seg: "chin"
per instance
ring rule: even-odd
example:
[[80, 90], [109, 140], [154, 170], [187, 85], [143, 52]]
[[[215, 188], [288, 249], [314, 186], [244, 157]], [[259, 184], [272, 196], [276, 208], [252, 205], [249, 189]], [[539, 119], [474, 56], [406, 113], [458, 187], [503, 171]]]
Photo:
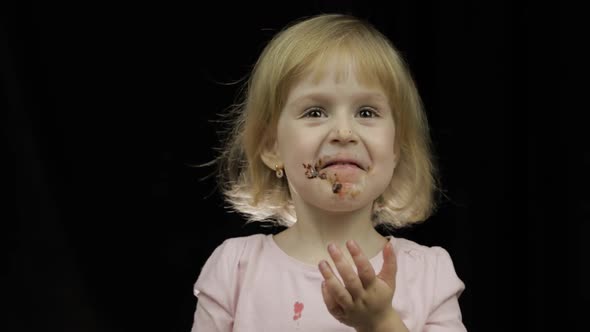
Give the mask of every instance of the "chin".
[[332, 184], [325, 181], [317, 182], [318, 186], [307, 186], [298, 191], [300, 197], [305, 197], [306, 202], [318, 208], [326, 211], [343, 213], [357, 211], [372, 205], [374, 201], [379, 195], [378, 188], [372, 188], [375, 190], [367, 190], [366, 182], [358, 183], [344, 183], [336, 187]]
[[368, 206], [372, 206], [374, 200], [370, 199], [367, 195], [358, 194], [340, 193], [335, 194], [330, 192], [330, 196], [321, 199], [315, 200], [315, 205], [322, 209], [329, 211], [336, 212], [351, 212], [359, 210], [367, 207]]

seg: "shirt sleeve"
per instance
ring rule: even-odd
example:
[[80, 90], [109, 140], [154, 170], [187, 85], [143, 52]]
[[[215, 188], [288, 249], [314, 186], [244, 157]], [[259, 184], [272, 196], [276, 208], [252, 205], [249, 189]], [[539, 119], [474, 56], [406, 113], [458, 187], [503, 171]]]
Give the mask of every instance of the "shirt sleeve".
[[219, 246], [213, 252], [204, 265], [194, 286], [194, 294], [197, 298], [197, 303], [191, 332], [227, 332], [232, 331], [234, 314], [235, 300], [238, 280], [237, 275], [239, 255], [235, 241], [230, 241], [226, 240]]
[[462, 322], [462, 316], [458, 300], [465, 287], [463, 282], [459, 279], [455, 271], [451, 257], [446, 250], [440, 247], [433, 247], [436, 253], [436, 263], [434, 285], [434, 291], [431, 309], [423, 332], [462, 332], [467, 330]]

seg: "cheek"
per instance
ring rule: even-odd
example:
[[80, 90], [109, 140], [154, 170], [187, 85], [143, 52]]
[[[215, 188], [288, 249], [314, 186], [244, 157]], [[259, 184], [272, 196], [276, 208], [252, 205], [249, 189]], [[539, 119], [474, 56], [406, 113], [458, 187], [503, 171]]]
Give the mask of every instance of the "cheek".
[[369, 148], [369, 151], [373, 157], [373, 158], [383, 160], [393, 159], [395, 155], [395, 151], [394, 136], [390, 134], [385, 134], [383, 135], [375, 135], [371, 138], [371, 142], [368, 144]]
[[277, 139], [279, 150], [282, 156], [286, 158], [293, 154], [300, 154], [304, 151], [309, 150], [315, 145], [317, 145], [317, 132], [308, 130], [294, 124], [291, 124], [286, 121], [287, 123], [279, 122], [279, 126], [277, 128]]
[[393, 141], [393, 136], [387, 142], [384, 136], [384, 140], [375, 140], [371, 146], [371, 150], [369, 151], [374, 169], [375, 174], [379, 174], [379, 177], [385, 182], [385, 178], [389, 178], [393, 176], [393, 173], [396, 166], [397, 157], [394, 150]]
[[279, 133], [278, 138], [278, 148], [282, 163], [283, 162], [288, 173], [294, 174], [293, 171], [299, 171], [304, 172], [303, 163], [309, 163], [313, 161], [307, 159], [313, 158], [313, 142], [310, 138], [303, 135], [297, 135], [292, 131], [287, 130]]

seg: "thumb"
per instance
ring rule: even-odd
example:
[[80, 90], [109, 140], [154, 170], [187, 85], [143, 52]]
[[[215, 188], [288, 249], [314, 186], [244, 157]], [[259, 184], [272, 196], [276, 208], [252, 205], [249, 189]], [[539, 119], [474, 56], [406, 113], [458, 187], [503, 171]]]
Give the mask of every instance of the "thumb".
[[383, 265], [381, 270], [377, 276], [385, 282], [395, 291], [395, 278], [397, 270], [397, 263], [396, 259], [391, 242], [388, 242], [385, 246], [383, 250]]

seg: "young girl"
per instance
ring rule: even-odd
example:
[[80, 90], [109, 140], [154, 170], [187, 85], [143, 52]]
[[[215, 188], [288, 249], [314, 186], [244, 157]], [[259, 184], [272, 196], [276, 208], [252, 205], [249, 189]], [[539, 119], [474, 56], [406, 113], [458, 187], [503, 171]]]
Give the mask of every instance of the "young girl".
[[297, 23], [278, 33], [263, 51], [246, 86], [244, 101], [236, 108], [237, 117], [225, 149], [218, 159], [224, 195], [232, 207], [254, 221], [272, 220], [289, 228], [275, 235], [255, 235], [228, 239], [216, 248], [205, 264], [194, 286], [194, 293], [198, 298], [192, 331], [464, 331], [458, 299], [465, 286], [456, 274], [449, 253], [440, 247], [426, 247], [405, 239], [382, 236], [374, 227], [379, 224], [398, 228], [426, 219], [432, 211], [435, 185], [427, 123], [415, 85], [399, 54], [385, 37], [369, 24], [353, 17], [333, 14], [316, 16]]

